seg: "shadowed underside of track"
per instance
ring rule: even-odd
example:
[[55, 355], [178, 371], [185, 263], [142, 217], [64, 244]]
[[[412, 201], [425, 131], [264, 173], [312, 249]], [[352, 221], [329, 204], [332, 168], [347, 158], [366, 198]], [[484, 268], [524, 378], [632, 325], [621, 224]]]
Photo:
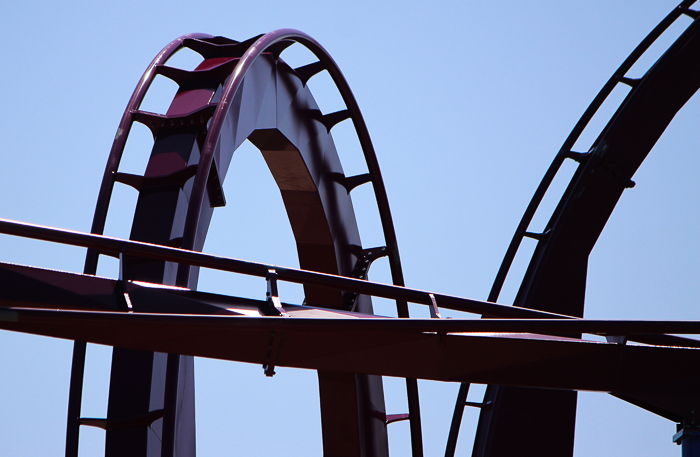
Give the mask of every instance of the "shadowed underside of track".
[[[653, 147], [675, 115], [700, 87], [700, 24], [695, 20], [677, 40], [641, 79], [624, 81], [624, 72], [618, 71], [611, 80], [632, 85], [631, 90], [589, 151], [576, 157], [580, 164], [561, 200], [541, 235], [514, 303], [515, 306], [583, 317], [588, 263], [588, 257], [624, 190], [634, 185], [631, 178]], [[573, 391], [555, 391], [490, 385], [483, 400], [491, 406], [481, 410], [473, 456], [573, 455], [577, 393]], [[684, 418], [668, 410], [669, 403], [663, 395], [646, 392], [635, 395], [620, 395], [624, 399], [677, 422], [682, 422]], [[675, 19], [683, 12], [678, 8], [669, 17]]]

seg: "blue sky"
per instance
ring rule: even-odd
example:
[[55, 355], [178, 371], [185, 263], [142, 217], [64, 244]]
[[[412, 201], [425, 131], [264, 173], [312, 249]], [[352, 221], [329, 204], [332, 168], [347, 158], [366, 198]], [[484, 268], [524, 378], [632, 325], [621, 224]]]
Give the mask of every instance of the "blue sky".
[[[603, 84], [638, 42], [676, 5], [673, 1], [495, 2], [361, 2], [162, 2], [6, 2], [0, 6], [0, 24], [6, 38], [1, 50], [0, 92], [2, 151], [0, 217], [88, 231], [104, 165], [121, 115], [138, 79], [155, 54], [172, 39], [189, 32], [204, 32], [242, 40], [274, 29], [290, 27], [305, 31], [325, 46], [342, 69], [359, 102], [375, 144], [393, 212], [407, 285], [485, 300], [509, 240], [537, 184], [568, 133]], [[698, 132], [699, 100], [691, 100], [671, 125], [634, 178], [638, 186], [625, 192], [591, 256], [585, 317], [627, 319], [699, 319], [696, 298], [700, 293], [700, 248], [695, 231], [700, 224]], [[198, 455], [322, 455], [315, 373], [281, 368], [273, 379], [264, 378], [261, 367], [197, 359]], [[0, 423], [0, 455], [62, 455], [71, 342], [1, 332]], [[215, 214], [206, 252], [291, 266], [297, 265], [292, 235], [278, 193], [259, 153], [248, 145], [235, 153], [225, 187], [228, 206]], [[675, 425], [603, 394], [580, 394], [575, 455], [678, 456], [681, 450], [670, 442]], [[425, 382], [420, 385], [426, 455], [442, 455], [458, 385]], [[83, 250], [0, 236], [0, 260], [81, 272]], [[105, 416], [109, 348], [90, 346], [83, 416]], [[204, 290], [248, 296], [263, 295], [265, 282], [205, 271], [199, 285]], [[383, 244], [369, 188], [359, 188], [352, 194], [365, 247]], [[126, 238], [136, 193], [128, 189], [117, 190], [106, 233]], [[347, 175], [364, 171], [359, 147], [348, 122], [333, 131]], [[121, 169], [141, 173], [150, 149], [146, 129], [135, 129]], [[344, 108], [325, 74], [311, 80], [311, 88], [325, 113]], [[530, 229], [542, 228], [574, 168], [568, 163]], [[503, 304], [512, 300], [533, 245], [526, 244], [500, 299]], [[628, 75], [640, 76], [689, 21], [686, 17]], [[143, 107], [155, 111], [166, 107], [175, 87], [160, 80]], [[82, 428], [81, 456], [100, 455], [104, 432]], [[393, 455], [408, 455], [408, 424], [390, 426], [390, 444]], [[386, 379], [389, 413], [406, 412], [400, 380]], [[457, 455], [469, 455], [477, 414], [467, 411]], [[613, 102], [584, 134], [576, 150], [585, 151], [615, 107]], [[293, 47], [281, 57], [293, 64], [309, 63], [309, 55]], [[372, 268], [371, 279], [388, 282], [387, 265], [379, 261]], [[283, 301], [300, 300], [300, 288], [282, 288]], [[99, 273], [114, 277], [116, 265], [106, 262]], [[377, 312], [391, 315], [391, 305], [378, 301]], [[177, 65], [193, 65], [192, 56], [178, 56]]]

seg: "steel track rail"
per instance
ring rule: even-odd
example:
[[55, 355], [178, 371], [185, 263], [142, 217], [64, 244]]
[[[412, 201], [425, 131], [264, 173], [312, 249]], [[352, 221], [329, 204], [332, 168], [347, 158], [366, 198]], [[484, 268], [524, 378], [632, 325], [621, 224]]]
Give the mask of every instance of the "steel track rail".
[[665, 17], [639, 44], [630, 54], [607, 81], [584, 112], [560, 148], [537, 188], [520, 221], [512, 238], [488, 296], [488, 301], [497, 301], [520, 245], [525, 237], [530, 224], [546, 193], [564, 161], [568, 158], [574, 159], [581, 156], [572, 155], [572, 149], [578, 139], [607, 98], [618, 84], [625, 84], [624, 79], [626, 74], [639, 59], [664, 32], [697, 0], [684, 0]]
[[[150, 116], [137, 110], [157, 71], [174, 52], [186, 45], [186, 41], [196, 39], [207, 39], [214, 43], [224, 40], [225, 44], [236, 43], [248, 48], [234, 69], [233, 73], [224, 84], [223, 93], [216, 105], [214, 116], [208, 128], [192, 189], [193, 194], [185, 219], [185, 226], [181, 244], [185, 248], [199, 250], [203, 244], [203, 236], [198, 231], [201, 224], [204, 229], [209, 223], [201, 223], [203, 201], [214, 165], [214, 150], [221, 136], [221, 128], [230, 105], [248, 71], [260, 55], [275, 44], [295, 41], [304, 45], [314, 53], [331, 76], [343, 98], [356, 128], [369, 171], [370, 180], [373, 184], [378, 205], [394, 284], [404, 285], [395, 233], [377, 160], [366, 126], [353, 95], [341, 72], [331, 57], [315, 40], [300, 32], [289, 30], [281, 30], [241, 43], [202, 34], [187, 35], [179, 38], [164, 48], [147, 69], [133, 94], [122, 119], [113, 144], [100, 191], [92, 229], [93, 233], [103, 233], [108, 208], [122, 153], [132, 123], [140, 117]], [[78, 428], [73, 424], [80, 411], [80, 393], [86, 345], [79, 343], [75, 347], [73, 376], [76, 394], [71, 394], [71, 407], [69, 411], [69, 423], [67, 456], [77, 456]], [[415, 380], [406, 379], [411, 427], [411, 437], [414, 456], [422, 456], [422, 444], [417, 384]], [[89, 248], [84, 273], [95, 274], [100, 252]], [[179, 268], [176, 284], [189, 285], [189, 268]], [[407, 302], [399, 300], [397, 306], [399, 317], [408, 317]], [[151, 127], [155, 137], [157, 132]], [[275, 59], [280, 55], [276, 52]]]
[[[210, 171], [214, 161], [214, 155], [220, 136], [228, 108], [241, 87], [244, 77], [255, 61], [267, 50], [273, 46], [285, 42], [295, 42], [301, 44], [313, 53], [328, 72], [337, 88], [350, 114], [367, 164], [378, 207], [387, 250], [393, 283], [400, 286], [405, 285], [399, 254], [398, 245], [387, 196], [375, 151], [365, 122], [357, 102], [344, 76], [334, 60], [321, 44], [305, 33], [292, 29], [280, 29], [264, 35], [255, 41], [242, 57], [223, 90], [215, 115], [212, 119], [207, 138], [202, 148], [200, 166], [195, 177], [192, 195], [187, 212], [188, 221], [184, 230], [182, 248], [192, 249], [197, 236], [197, 220], [203, 202]], [[406, 379], [413, 457], [423, 456], [422, 435], [417, 381], [413, 379]], [[407, 302], [399, 299], [396, 303], [398, 316], [405, 318], [409, 317]], [[183, 282], [185, 278], [179, 277], [179, 283]]]
[[[587, 154], [566, 153], [582, 163], [574, 175], [570, 184], [542, 234], [528, 235], [539, 240], [515, 301], [516, 306], [533, 307], [582, 317], [585, 292], [585, 278], [588, 255], [614, 207], [623, 188], [634, 186], [630, 179], [638, 165], [637, 153], [631, 153], [631, 146], [621, 147], [620, 132], [626, 132], [628, 144], [640, 144], [633, 148], [644, 151], [640, 163], [671, 120], [670, 111], [675, 113], [692, 94], [673, 93], [673, 101], [659, 99], [655, 101], [661, 109], [648, 111], [643, 123], [635, 110], [647, 109], [656, 89], [646, 90], [651, 86], [669, 83], [669, 72], [681, 75], [685, 72], [695, 73], [692, 62], [698, 57], [687, 56], [681, 61], [676, 56], [690, 52], [684, 45], [693, 41], [697, 25], [694, 21], [678, 39], [640, 80], [632, 80], [619, 73], [612, 78], [630, 85], [632, 89]], [[507, 455], [514, 451], [504, 440], [506, 436], [513, 436], [508, 430], [519, 420], [514, 417], [528, 417], [528, 427], [517, 429], [521, 432], [515, 441], [523, 440], [522, 446], [547, 449], [558, 454], [571, 454], [573, 447], [576, 395], [562, 392], [535, 391], [512, 388], [489, 386], [483, 401], [492, 403], [492, 407], [481, 411], [474, 449], [474, 456], [490, 456]], [[697, 14], [687, 9], [689, 2], [684, 2], [654, 31], [655, 36], [683, 12], [696, 19]], [[640, 128], [645, 134], [635, 136], [629, 128], [630, 122], [639, 122], [648, 126]], [[639, 51], [656, 38], [653, 36], [640, 45]], [[608, 150], [607, 141], [613, 141], [617, 149]], [[685, 62], [686, 70], [678, 71], [680, 61]], [[694, 84], [681, 77], [685, 88]], [[568, 277], [564, 280], [560, 277], [565, 270]], [[580, 197], [585, 187], [585, 199]], [[560, 419], [555, 422], [550, 419], [555, 416]], [[627, 152], [634, 158], [624, 157]], [[594, 168], [599, 172], [593, 177]], [[588, 217], [582, 219], [584, 211]]]
[[[279, 280], [302, 284], [312, 283], [335, 289], [344, 290], [385, 298], [432, 306], [434, 298], [444, 308], [468, 313], [491, 316], [487, 324], [473, 324], [484, 325], [490, 331], [527, 331], [553, 334], [578, 332], [598, 334], [620, 331], [615, 328], [606, 327], [607, 331], [591, 331], [589, 321], [569, 316], [446, 295], [433, 292], [304, 270], [256, 262], [134, 241], [13, 221], [0, 218], [0, 233], [94, 249], [103, 254], [117, 256], [121, 254], [136, 258], [146, 258], [180, 263], [265, 278], [270, 270], [276, 271]], [[623, 334], [628, 336], [628, 340], [645, 344], [690, 347], [698, 347], [699, 341], [667, 335], [650, 335], [659, 331], [639, 327], [624, 330]], [[452, 319], [440, 320], [431, 320], [443, 331], [451, 326], [450, 322], [460, 322]], [[683, 333], [689, 329], [679, 322], [669, 333]], [[410, 328], [412, 321], [424, 322], [421, 320], [399, 318]], [[562, 320], [580, 322], [577, 324], [567, 324], [554, 328]], [[515, 319], [511, 325], [496, 318]], [[533, 326], [527, 330], [527, 322], [532, 322]], [[529, 319], [521, 322], [517, 319]]]
[[[687, 14], [694, 19], [698, 16], [689, 8], [696, 0], [685, 0], [676, 7], [648, 34], [623, 62], [601, 89], [576, 124], [557, 153], [553, 161], [536, 190], [512, 238], [488, 296], [488, 301], [497, 301], [511, 266], [524, 237], [529, 236], [538, 240], [538, 249], [546, 241], [552, 227], [552, 223], [562, 209], [562, 203], [559, 204], [542, 234], [529, 234], [527, 230], [549, 187], [564, 161], [569, 158], [579, 162], [578, 170], [571, 179], [571, 183], [561, 199], [563, 203], [570, 194], [573, 184], [578, 178], [588, 159], [610, 127], [612, 120], [607, 124], [587, 153], [574, 152], [572, 148], [586, 127], [613, 90], [619, 84], [628, 84], [632, 89], [624, 104], [634, 92], [640, 81], [627, 78], [626, 74], [654, 42], [682, 15]], [[461, 419], [465, 404], [461, 397], [466, 396], [469, 386], [462, 386], [455, 405], [455, 410], [446, 446], [445, 457], [454, 457]], [[474, 455], [501, 455], [485, 451], [490, 445], [482, 438], [480, 444], [475, 445]], [[523, 295], [523, 289], [528, 278], [527, 273], [515, 302]], [[532, 255], [532, 262], [535, 262], [537, 251]], [[481, 437], [477, 433], [477, 440]], [[487, 392], [487, 396], [493, 393]]]
[[[185, 39], [192, 38], [211, 38], [212, 35], [197, 33], [185, 35], [174, 40], [164, 47], [156, 56], [146, 69], [139, 81], [129, 101], [121, 119], [111, 148], [99, 192], [92, 224], [91, 232], [97, 234], [103, 234], [114, 185], [114, 177], [119, 167], [128, 136], [134, 121], [133, 113], [139, 108], [156, 75], [155, 68], [163, 64], [176, 52], [181, 49]], [[84, 371], [86, 352], [86, 342], [75, 341], [73, 351], [67, 415], [66, 446], [65, 453], [66, 457], [78, 457], [80, 424], [78, 420], [81, 409]], [[97, 251], [88, 250], [84, 267], [84, 274], [96, 274], [99, 255]]]
[[270, 270], [275, 270], [279, 280], [302, 284], [313, 284], [334, 289], [352, 291], [362, 294], [432, 306], [434, 298], [440, 307], [469, 313], [501, 317], [526, 318], [545, 317], [556, 318], [571, 318], [568, 316], [509, 306], [415, 289], [317, 272], [214, 255], [177, 248], [75, 231], [58, 229], [39, 225], [19, 222], [0, 218], [0, 233], [94, 249], [100, 253], [115, 256], [120, 254], [132, 258], [145, 258], [172, 262], [236, 273], [265, 277]]
[[[188, 39], [214, 38], [211, 34], [195, 33], [181, 36], [168, 44], [159, 52], [147, 68], [138, 83], [129, 101], [121, 119], [109, 154], [107, 163], [97, 200], [96, 207], [91, 229], [91, 233], [100, 234], [104, 233], [105, 225], [110, 201], [115, 182], [114, 177], [117, 172], [131, 128], [134, 122], [134, 114], [139, 108], [156, 75], [156, 67], [163, 64], [179, 50], [183, 48], [183, 42]], [[85, 264], [84, 273], [89, 274], [96, 274], [99, 253], [92, 251], [88, 251]]]

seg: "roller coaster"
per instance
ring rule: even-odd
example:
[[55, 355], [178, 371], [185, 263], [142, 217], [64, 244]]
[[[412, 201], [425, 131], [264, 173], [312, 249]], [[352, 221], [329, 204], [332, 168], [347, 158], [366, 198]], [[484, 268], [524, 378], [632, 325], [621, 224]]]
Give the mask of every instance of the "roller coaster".
[[[700, 85], [700, 12], [690, 9], [693, 1], [684, 1], [659, 23], [610, 77], [561, 146], [525, 211], [485, 302], [405, 286], [394, 225], [375, 150], [356, 99], [335, 61], [316, 40], [297, 30], [278, 30], [240, 42], [219, 36], [189, 34], [170, 42], [151, 62], [137, 85], [120, 122], [105, 169], [90, 234], [0, 219], [0, 233], [88, 248], [82, 274], [0, 263], [0, 329], [74, 340], [66, 433], [65, 457], [77, 457], [82, 426], [105, 429], [105, 456], [194, 456], [196, 447], [193, 356], [260, 364], [264, 376], [274, 376], [277, 366], [317, 370], [323, 447], [325, 456], [388, 456], [388, 428], [393, 422], [409, 421], [412, 456], [423, 456], [418, 379], [460, 383], [444, 456], [454, 457], [465, 406], [481, 408], [473, 456], [572, 455], [578, 390], [605, 392], [675, 423], [684, 455], [700, 455], [700, 350], [700, 341], [676, 335], [700, 335], [700, 321], [589, 320], [583, 318], [589, 255], [625, 189], [634, 187], [634, 174], [671, 121]], [[223, 183], [235, 151], [246, 139], [259, 149], [280, 191], [296, 243], [299, 269], [202, 253], [214, 210], [226, 204]], [[114, 346], [106, 418], [83, 417], [81, 409], [87, 343]], [[200, 268], [266, 278], [265, 298], [228, 296], [196, 290]], [[103, 236], [113, 190], [118, 184], [135, 188], [138, 197], [129, 240]], [[363, 184], [372, 187], [384, 237], [383, 246], [363, 246], [351, 197], [352, 191]], [[338, 122], [351, 121], [362, 149], [367, 173], [346, 177], [331, 134]], [[154, 136], [146, 170], [140, 176], [120, 171], [121, 158], [134, 122], [145, 125]], [[552, 182], [567, 159], [578, 167], [543, 231], [530, 232], [531, 222]], [[641, 78], [629, 78], [627, 73], [659, 36], [683, 15], [694, 19]], [[583, 131], [618, 84], [630, 89], [588, 151], [572, 150]], [[524, 238], [538, 242], [512, 307], [497, 303], [505, 281]], [[323, 114], [306, 83], [324, 70], [330, 75], [346, 109]], [[179, 88], [166, 113], [142, 111], [141, 104], [157, 74], [175, 82]], [[404, 378], [408, 412], [399, 414], [386, 413], [382, 376]], [[186, 47], [203, 57], [196, 69], [189, 71], [166, 65], [171, 56]], [[282, 57], [291, 45], [305, 47], [318, 60], [294, 69]], [[393, 284], [369, 281], [368, 272], [374, 260], [387, 256]], [[279, 293], [279, 282], [302, 284], [305, 296], [303, 303], [284, 303]], [[395, 300], [398, 318], [374, 316], [371, 297]], [[99, 260], [105, 256], [119, 259], [119, 278], [96, 276]], [[466, 401], [472, 383], [489, 385], [482, 403]], [[431, 319], [410, 318], [408, 303], [427, 306]], [[482, 317], [442, 319], [441, 308]]]

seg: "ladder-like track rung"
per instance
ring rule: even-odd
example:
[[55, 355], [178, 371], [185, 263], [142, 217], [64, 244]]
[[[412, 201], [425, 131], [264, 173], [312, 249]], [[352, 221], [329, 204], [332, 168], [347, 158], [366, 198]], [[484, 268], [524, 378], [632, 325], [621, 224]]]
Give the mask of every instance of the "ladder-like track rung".
[[184, 46], [200, 54], [206, 59], [220, 57], [242, 57], [249, 47], [264, 35], [259, 35], [245, 41], [235, 44], [219, 44], [199, 39], [186, 39], [182, 42]]
[[351, 113], [346, 109], [324, 115], [321, 120], [329, 133], [333, 127], [339, 123], [351, 117]]
[[91, 418], [79, 418], [78, 421], [79, 425], [91, 426], [101, 428], [105, 430], [112, 429], [118, 429], [133, 428], [145, 426], [149, 426], [157, 420], [164, 417], [164, 409], [158, 409], [147, 413], [137, 417], [124, 419], [113, 419]]
[[158, 65], [155, 72], [170, 79], [179, 85], [182, 90], [187, 90], [207, 88], [216, 88], [220, 83], [221, 85], [233, 71], [238, 61], [238, 58], [231, 58], [228, 61], [205, 70], [198, 70], [190, 71], [164, 65]]
[[114, 181], [128, 185], [139, 191], [147, 188], [171, 186], [176, 186], [182, 189], [188, 180], [195, 176], [198, 165], [191, 165], [169, 174], [160, 176], [143, 176], [120, 172], [114, 173]]
[[205, 129], [209, 120], [213, 115], [216, 108], [216, 104], [209, 104], [200, 109], [190, 113], [183, 115], [172, 116], [146, 112], [140, 110], [132, 112], [133, 119], [149, 128], [155, 138], [163, 131], [175, 130], [182, 131], [183, 128], [191, 127], [196, 130]]
[[319, 61], [296, 68], [294, 70], [298, 75], [304, 86], [305, 86], [312, 77], [326, 69], [325, 65], [322, 62]]

